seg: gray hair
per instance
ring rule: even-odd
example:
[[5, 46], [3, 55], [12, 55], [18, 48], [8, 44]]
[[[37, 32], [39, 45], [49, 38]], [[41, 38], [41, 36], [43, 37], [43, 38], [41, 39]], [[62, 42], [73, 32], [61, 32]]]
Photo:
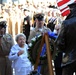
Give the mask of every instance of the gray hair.
[[24, 37], [26, 40], [26, 36], [22, 33], [18, 34], [17, 33], [15, 40], [17, 42], [20, 36]]

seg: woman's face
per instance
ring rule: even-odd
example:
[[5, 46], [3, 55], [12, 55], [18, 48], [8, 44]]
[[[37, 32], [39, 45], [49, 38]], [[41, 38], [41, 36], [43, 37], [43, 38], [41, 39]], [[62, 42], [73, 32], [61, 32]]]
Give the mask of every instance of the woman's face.
[[24, 45], [26, 41], [26, 39], [22, 36], [20, 36], [17, 41], [17, 42], [19, 45], [20, 46], [24, 46]]

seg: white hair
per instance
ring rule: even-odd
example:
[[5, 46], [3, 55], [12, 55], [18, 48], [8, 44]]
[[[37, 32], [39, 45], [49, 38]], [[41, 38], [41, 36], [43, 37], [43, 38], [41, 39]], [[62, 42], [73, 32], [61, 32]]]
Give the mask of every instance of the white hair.
[[15, 38], [16, 43], [21, 35], [23, 37], [26, 39], [26, 36], [22, 33], [18, 34], [17, 34]]

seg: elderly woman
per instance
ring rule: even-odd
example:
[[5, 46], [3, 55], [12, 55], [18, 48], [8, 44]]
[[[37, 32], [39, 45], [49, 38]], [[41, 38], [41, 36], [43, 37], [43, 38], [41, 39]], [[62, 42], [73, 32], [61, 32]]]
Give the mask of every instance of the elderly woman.
[[16, 36], [16, 40], [17, 44], [16, 44], [12, 47], [9, 55], [9, 59], [13, 61], [12, 66], [15, 70], [15, 75], [28, 75], [30, 73], [31, 69], [31, 64], [28, 58], [28, 52], [27, 54], [28, 46], [25, 42], [26, 40], [26, 36], [23, 34], [21, 33]]

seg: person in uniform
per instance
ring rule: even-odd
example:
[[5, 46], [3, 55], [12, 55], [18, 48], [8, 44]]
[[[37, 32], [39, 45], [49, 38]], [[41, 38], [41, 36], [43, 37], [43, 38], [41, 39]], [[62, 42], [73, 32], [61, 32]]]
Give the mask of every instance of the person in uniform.
[[31, 42], [31, 39], [36, 36], [45, 32], [46, 32], [50, 31], [51, 33], [51, 30], [45, 26], [43, 25], [45, 24], [44, 19], [44, 14], [43, 13], [39, 13], [35, 15], [35, 20], [36, 24], [35, 29], [31, 31], [28, 39], [28, 42]]
[[[44, 26], [44, 22], [45, 24], [44, 19], [44, 14], [43, 13], [40, 13], [36, 14], [35, 18], [36, 16], [35, 20], [36, 22], [36, 26], [31, 32], [30, 30], [29, 40], [28, 38], [28, 43], [30, 43], [32, 38], [41, 34], [45, 35], [44, 34], [44, 33], [49, 32], [50, 32], [52, 31], [48, 28]], [[43, 65], [39, 65], [41, 66], [41, 71], [39, 72], [43, 75], [48, 75], [49, 71], [48, 73], [48, 69], [47, 65], [44, 64], [47, 64], [47, 59], [44, 59], [43, 61], [42, 59]], [[39, 46], [39, 45], [38, 44], [38, 46]]]
[[11, 67], [11, 62], [8, 58], [9, 53], [11, 48], [14, 43], [13, 39], [11, 35], [6, 33], [6, 21], [0, 21], [0, 75], [13, 75], [13, 71]]
[[12, 67], [13, 67], [15, 71], [15, 75], [28, 75], [31, 71], [32, 70], [31, 63], [28, 58], [28, 46], [25, 41], [26, 41], [26, 36], [22, 33], [16, 35], [16, 40], [17, 44], [14, 45], [14, 47], [13, 45], [9, 54], [9, 59], [13, 61], [12, 63]]
[[26, 9], [24, 9], [24, 14], [23, 27], [23, 32], [26, 36], [26, 44], [30, 33], [30, 18], [28, 14], [28, 10]]
[[62, 67], [63, 71], [62, 69], [62, 75], [73, 75], [74, 72], [76, 72], [76, 2], [73, 3], [68, 5], [70, 9], [70, 13], [63, 22], [61, 28], [59, 35], [55, 43], [56, 43], [56, 45], [57, 49], [62, 51], [63, 53], [62, 63]]

